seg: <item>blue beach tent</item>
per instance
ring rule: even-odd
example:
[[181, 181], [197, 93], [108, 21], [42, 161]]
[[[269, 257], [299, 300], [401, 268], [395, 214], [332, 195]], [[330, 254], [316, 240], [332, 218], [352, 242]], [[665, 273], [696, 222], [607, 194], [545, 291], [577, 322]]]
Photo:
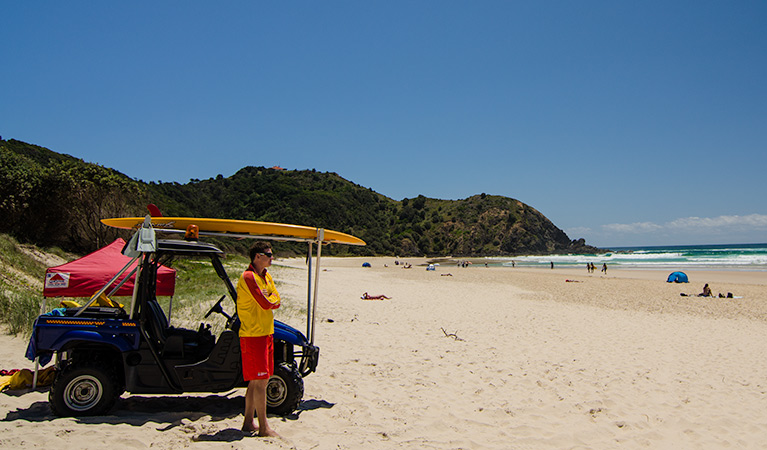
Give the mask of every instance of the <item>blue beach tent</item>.
[[674, 272], [669, 275], [667, 282], [685, 283], [689, 282], [688, 277], [685, 273], [681, 272]]
[[364, 262], [362, 265], [362, 267], [366, 267], [367, 268], [371, 267], [371, 264], [368, 262]]

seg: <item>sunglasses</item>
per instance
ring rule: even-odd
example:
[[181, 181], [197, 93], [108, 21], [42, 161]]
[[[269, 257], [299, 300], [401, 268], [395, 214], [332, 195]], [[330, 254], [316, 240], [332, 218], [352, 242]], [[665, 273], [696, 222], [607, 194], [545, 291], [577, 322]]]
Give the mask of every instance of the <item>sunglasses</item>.
[[258, 253], [265, 256], [269, 258], [272, 258], [273, 257], [273, 253], [271, 252], [266, 252], [262, 253]]

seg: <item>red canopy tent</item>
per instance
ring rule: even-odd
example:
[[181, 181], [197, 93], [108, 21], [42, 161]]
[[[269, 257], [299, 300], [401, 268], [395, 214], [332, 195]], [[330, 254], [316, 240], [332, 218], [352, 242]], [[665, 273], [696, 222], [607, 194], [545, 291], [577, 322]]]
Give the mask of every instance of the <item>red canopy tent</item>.
[[[132, 260], [121, 253], [125, 245], [125, 241], [119, 238], [111, 244], [83, 257], [65, 264], [47, 269], [46, 274], [43, 293], [44, 297], [90, 297], [96, 293]], [[172, 296], [175, 288], [175, 270], [161, 265], [158, 269], [156, 295], [161, 296]], [[112, 296], [133, 296], [135, 274], [118, 289]], [[132, 272], [134, 265], [112, 284], [114, 285], [105, 291], [108, 293]]]

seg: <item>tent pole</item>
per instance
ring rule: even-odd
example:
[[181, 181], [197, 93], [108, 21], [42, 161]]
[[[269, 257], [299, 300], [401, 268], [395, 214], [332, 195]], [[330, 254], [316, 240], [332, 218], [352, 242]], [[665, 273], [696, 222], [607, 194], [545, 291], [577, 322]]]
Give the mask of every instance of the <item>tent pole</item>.
[[33, 377], [32, 388], [33, 390], [36, 389], [37, 385], [38, 374], [39, 368], [39, 356], [36, 356], [35, 359], [34, 373]]
[[[36, 355], [35, 359], [34, 372], [33, 378], [32, 389], [36, 389], [39, 367], [39, 361], [40, 357]], [[47, 304], [47, 300], [45, 296], [43, 296], [41, 302], [40, 315], [45, 314], [46, 304]]]

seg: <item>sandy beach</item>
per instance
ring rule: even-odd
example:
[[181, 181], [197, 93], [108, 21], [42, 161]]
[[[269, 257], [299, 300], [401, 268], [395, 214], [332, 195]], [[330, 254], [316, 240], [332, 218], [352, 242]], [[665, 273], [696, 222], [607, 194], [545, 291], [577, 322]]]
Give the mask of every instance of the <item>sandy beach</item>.
[[[270, 423], [283, 439], [249, 437], [240, 432], [244, 388], [223, 394], [180, 397], [124, 394], [109, 416], [79, 419], [54, 417], [49, 410], [46, 391], [13, 391], [0, 394], [0, 448], [175, 448], [418, 449], [577, 449], [644, 448], [663, 449], [764, 448], [767, 436], [767, 282], [767, 272], [688, 271], [690, 284], [665, 283], [668, 271], [640, 270], [609, 270], [607, 275], [579, 269], [463, 268], [443, 263], [434, 271], [426, 271], [422, 260], [407, 259], [414, 268], [395, 267], [393, 258], [323, 258], [315, 343], [322, 348], [318, 371], [305, 379], [305, 398], [299, 410], [288, 418], [272, 417]], [[305, 276], [303, 260], [278, 260], [274, 272], [284, 301], [304, 302]], [[0, 335], [0, 369], [32, 368], [24, 356], [25, 338]], [[708, 282], [715, 294], [732, 292], [737, 299], [682, 297], [699, 293]], [[303, 316], [283, 318], [298, 329], [305, 329]], [[390, 300], [361, 300], [362, 293], [389, 295]], [[373, 267], [361, 268], [363, 260]]]

